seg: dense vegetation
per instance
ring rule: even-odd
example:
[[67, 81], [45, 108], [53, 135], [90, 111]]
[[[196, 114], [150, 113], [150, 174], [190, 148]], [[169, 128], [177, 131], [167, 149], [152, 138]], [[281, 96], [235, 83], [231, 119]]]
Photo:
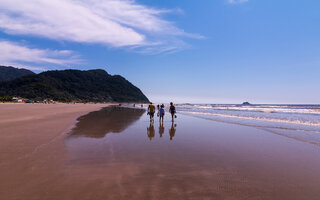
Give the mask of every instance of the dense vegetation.
[[0, 66], [0, 82], [5, 81], [6, 81], [12, 80], [26, 75], [35, 74], [31, 71], [26, 69], [20, 69], [12, 67], [2, 66]]
[[147, 102], [149, 101], [145, 95], [136, 87], [119, 75], [110, 76], [105, 70], [91, 70], [87, 71], [73, 70], [64, 70], [62, 71], [49, 71], [31, 75], [24, 76], [13, 80], [0, 83], [0, 96], [19, 96], [30, 99], [40, 99], [49, 98], [58, 101], [65, 101], [78, 100], [96, 102]]
[[0, 96], [0, 102], [8, 102], [12, 101], [13, 97], [14, 96]]

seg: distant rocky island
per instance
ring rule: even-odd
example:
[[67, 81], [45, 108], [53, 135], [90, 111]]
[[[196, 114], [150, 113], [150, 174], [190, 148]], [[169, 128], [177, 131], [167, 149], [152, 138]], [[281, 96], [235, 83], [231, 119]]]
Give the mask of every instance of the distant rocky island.
[[149, 102], [148, 98], [141, 92], [141, 90], [119, 75], [109, 75], [106, 71], [99, 69], [94, 70], [83, 71], [79, 70], [62, 70], [48, 71], [37, 74], [27, 74], [22, 76], [18, 75], [15, 79], [0, 82], [0, 97], [8, 99], [8, 97], [12, 97], [17, 96], [33, 100], [51, 99], [55, 101], [69, 102], [75, 100], [81, 102]]

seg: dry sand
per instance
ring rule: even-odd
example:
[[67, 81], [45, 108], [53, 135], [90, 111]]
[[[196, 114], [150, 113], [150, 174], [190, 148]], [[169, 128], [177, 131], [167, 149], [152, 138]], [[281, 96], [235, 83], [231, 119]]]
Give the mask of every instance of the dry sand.
[[[108, 105], [105, 104], [24, 104], [0, 104], [0, 199], [6, 200], [17, 199], [46, 199], [41, 197], [41, 194], [46, 193], [46, 188], [51, 186], [41, 185], [44, 187], [39, 187], [43, 181], [47, 180], [48, 176], [55, 176], [56, 169], [63, 158], [64, 152], [63, 143], [63, 139], [68, 131], [75, 124], [76, 118], [91, 111], [98, 110]], [[26, 192], [31, 196], [25, 196]]]

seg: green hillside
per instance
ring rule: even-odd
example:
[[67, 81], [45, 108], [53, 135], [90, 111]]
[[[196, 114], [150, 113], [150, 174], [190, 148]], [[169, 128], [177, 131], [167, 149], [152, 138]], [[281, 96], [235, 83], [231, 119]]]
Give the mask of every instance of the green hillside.
[[136, 87], [120, 75], [110, 75], [104, 70], [97, 69], [97, 70], [82, 71], [78, 70], [49, 71], [21, 77], [13, 80], [0, 83], [0, 96], [19, 96], [30, 99], [39, 98], [49, 98], [60, 101], [67, 101], [79, 99], [80, 100], [98, 102], [149, 102], [148, 98]]
[[20, 69], [8, 66], [0, 66], [0, 82], [5, 81], [13, 80], [20, 77], [27, 75], [34, 74], [32, 71], [25, 69]]

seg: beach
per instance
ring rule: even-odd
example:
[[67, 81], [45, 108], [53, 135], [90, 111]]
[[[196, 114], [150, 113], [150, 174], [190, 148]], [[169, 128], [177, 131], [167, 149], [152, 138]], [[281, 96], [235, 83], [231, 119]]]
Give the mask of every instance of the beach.
[[318, 144], [288, 137], [293, 130], [280, 129], [282, 134], [276, 134], [264, 128], [224, 122], [193, 116], [178, 112], [178, 118], [172, 123], [167, 112], [162, 126], [156, 117], [154, 123], [150, 123], [146, 111], [142, 109], [112, 106], [108, 107], [104, 104], [59, 104], [55, 105], [19, 104], [0, 104], [0, 198], [8, 200], [19, 199], [29, 200], [78, 199], [219, 199], [297, 199], [320, 200], [320, 149]]
[[[64, 156], [63, 139], [65, 135], [72, 127], [75, 123], [77, 117], [92, 111], [101, 109], [106, 104], [30, 104], [18, 103], [16, 104], [0, 104], [0, 195], [0, 199], [37, 199], [36, 195], [37, 191], [43, 191], [43, 187], [50, 187], [50, 185], [42, 185], [43, 181], [46, 181], [50, 176], [54, 176], [59, 163]], [[30, 192], [34, 195], [23, 195], [27, 192]]]

